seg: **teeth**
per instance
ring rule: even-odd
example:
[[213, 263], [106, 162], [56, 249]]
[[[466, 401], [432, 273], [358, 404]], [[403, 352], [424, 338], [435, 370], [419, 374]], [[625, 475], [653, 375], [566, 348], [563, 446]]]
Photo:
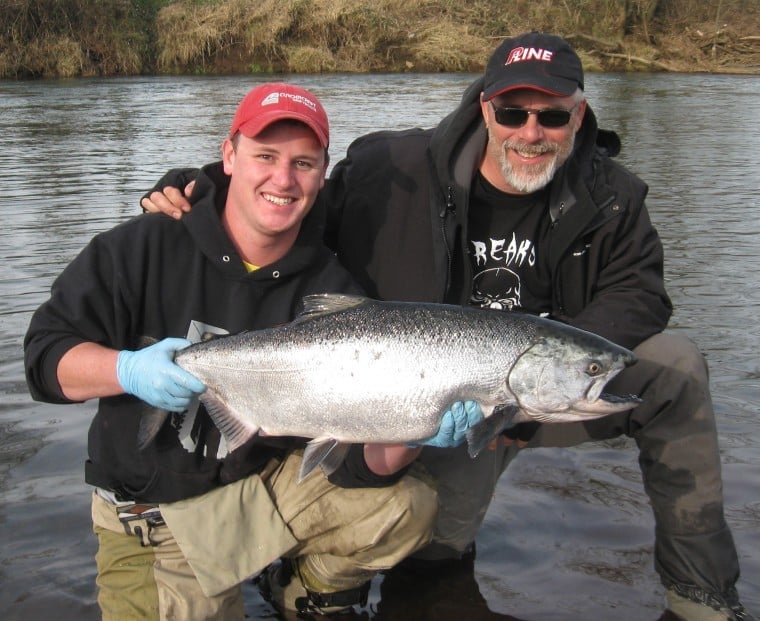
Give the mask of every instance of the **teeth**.
[[282, 205], [283, 206], [292, 203], [296, 199], [290, 198], [284, 198], [273, 196], [273, 195], [265, 193], [261, 195], [267, 200], [278, 205]]
[[523, 157], [529, 158], [534, 157], [541, 155], [547, 151], [543, 149], [533, 149], [531, 150], [516, 150], [517, 154]]

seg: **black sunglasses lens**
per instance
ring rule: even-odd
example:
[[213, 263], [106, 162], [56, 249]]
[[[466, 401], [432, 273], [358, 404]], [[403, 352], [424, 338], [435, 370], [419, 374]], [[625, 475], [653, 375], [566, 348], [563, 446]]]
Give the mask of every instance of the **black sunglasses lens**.
[[[494, 106], [495, 119], [498, 124], [509, 127], [522, 127], [526, 123], [531, 112], [527, 109], [519, 108], [504, 108]], [[567, 110], [557, 109], [547, 109], [536, 112], [538, 121], [543, 126], [549, 128], [556, 128], [561, 127], [567, 124], [571, 117], [571, 112]]]
[[545, 127], [552, 128], [562, 127], [568, 123], [571, 115], [570, 111], [564, 110], [543, 110], [537, 113], [538, 120], [541, 125]]
[[495, 117], [498, 124], [510, 127], [520, 127], [526, 123], [529, 115], [528, 110], [517, 108], [502, 108], [494, 107]]

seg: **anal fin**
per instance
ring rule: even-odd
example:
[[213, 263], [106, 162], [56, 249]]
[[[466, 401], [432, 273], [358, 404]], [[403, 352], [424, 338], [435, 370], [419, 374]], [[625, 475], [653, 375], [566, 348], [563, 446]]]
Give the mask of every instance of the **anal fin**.
[[343, 462], [350, 448], [350, 444], [341, 443], [337, 440], [332, 438], [317, 438], [308, 442], [304, 451], [303, 459], [298, 478], [298, 483], [305, 479], [317, 466], [321, 466], [324, 473], [328, 476], [337, 470]]
[[225, 403], [213, 392], [209, 389], [201, 395], [200, 399], [207, 411], [210, 417], [225, 439], [230, 452], [243, 445], [258, 432], [258, 427], [249, 423], [229, 409]]

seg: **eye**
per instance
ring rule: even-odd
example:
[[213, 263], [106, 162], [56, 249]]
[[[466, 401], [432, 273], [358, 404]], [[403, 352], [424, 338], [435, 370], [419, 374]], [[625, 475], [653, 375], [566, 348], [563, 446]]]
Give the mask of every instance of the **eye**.
[[311, 162], [304, 160], [299, 160], [296, 162], [296, 166], [301, 169], [306, 170], [313, 168], [313, 164]]
[[593, 377], [598, 375], [603, 372], [603, 367], [601, 363], [597, 361], [590, 361], [587, 367], [586, 374]]

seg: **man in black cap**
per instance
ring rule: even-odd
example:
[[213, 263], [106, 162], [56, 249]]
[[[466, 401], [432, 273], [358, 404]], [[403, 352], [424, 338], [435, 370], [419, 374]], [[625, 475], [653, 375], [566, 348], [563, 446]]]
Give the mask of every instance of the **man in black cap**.
[[[494, 493], [498, 478], [519, 450], [526, 446], [569, 446], [626, 434], [637, 441], [644, 483], [656, 519], [655, 566], [667, 591], [668, 610], [685, 621], [753, 619], [739, 601], [735, 586], [740, 570], [732, 536], [724, 518], [720, 458], [705, 361], [695, 345], [681, 335], [664, 332], [673, 309], [663, 283], [663, 247], [645, 206], [647, 185], [612, 159], [621, 149], [615, 133], [601, 130], [585, 98], [582, 63], [572, 48], [559, 37], [534, 32], [503, 41], [489, 61], [484, 75], [467, 89], [459, 106], [432, 130], [384, 131], [361, 137], [349, 147], [347, 157], [336, 165], [321, 195], [331, 213], [326, 240], [367, 293], [379, 299], [444, 302], [542, 314], [596, 333], [633, 350], [640, 361], [610, 382], [609, 393], [639, 395], [644, 402], [632, 411], [583, 423], [550, 425], [520, 424], [508, 432], [502, 444], [472, 460], [464, 449], [425, 449], [419, 458], [437, 480], [440, 508], [433, 544], [416, 556], [431, 561], [472, 556], [474, 538]], [[164, 194], [152, 193], [142, 206], [178, 215], [189, 207], [174, 188]], [[174, 172], [157, 185], [182, 187], [193, 171]]]

